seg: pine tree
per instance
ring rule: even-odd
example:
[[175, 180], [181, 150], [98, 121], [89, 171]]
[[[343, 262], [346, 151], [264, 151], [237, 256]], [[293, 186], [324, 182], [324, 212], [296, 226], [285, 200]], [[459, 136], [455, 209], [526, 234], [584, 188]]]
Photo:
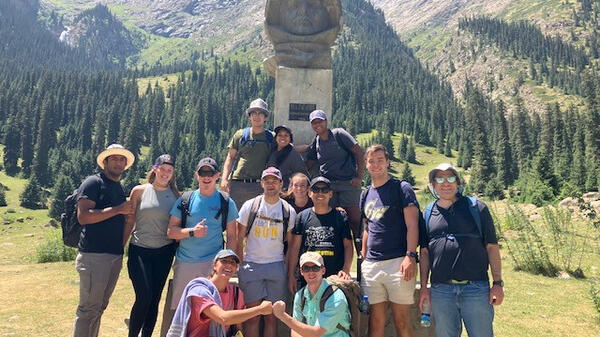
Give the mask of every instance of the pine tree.
[[495, 104], [494, 115], [495, 120], [494, 123], [496, 127], [495, 130], [494, 158], [495, 166], [497, 170], [497, 175], [501, 183], [502, 188], [512, 184], [515, 178], [513, 174], [512, 165], [513, 162], [509, 139], [507, 123], [505, 115], [506, 112], [504, 102], [500, 100]]
[[18, 159], [18, 152], [20, 139], [19, 138], [19, 132], [16, 124], [13, 117], [9, 117], [6, 124], [3, 128], [2, 133], [4, 134], [3, 145], [4, 143], [3, 156], [3, 163], [4, 169], [7, 175], [11, 176], [15, 176], [18, 172], [19, 169], [17, 165]]
[[[34, 155], [34, 136], [32, 132], [22, 132], [21, 139], [21, 157], [22, 159], [21, 164], [22, 174], [24, 178], [29, 178], [31, 172]], [[23, 130], [33, 130], [32, 116], [28, 113], [24, 113], [22, 116], [22, 124]]]
[[5, 190], [3, 186], [0, 186], [0, 207], [2, 207], [7, 206], [6, 195], [6, 194]]
[[408, 147], [408, 141], [407, 137], [403, 134], [400, 139], [399, 146], [399, 151], [398, 156], [401, 160], [405, 161], [408, 159], [406, 159]]
[[470, 185], [473, 192], [480, 193], [484, 193], [486, 188], [486, 184], [494, 178], [495, 174], [491, 153], [488, 148], [487, 133], [484, 127], [484, 122], [483, 115], [486, 110], [485, 102], [482, 93], [476, 89], [472, 89], [467, 98], [465, 113], [471, 133], [471, 139], [473, 146], [473, 156]]
[[45, 99], [42, 106], [35, 149], [35, 156], [32, 170], [38, 182], [43, 186], [49, 186], [51, 183], [51, 179], [50, 172], [48, 168], [48, 157], [50, 148], [53, 144], [51, 140], [55, 137], [52, 127], [52, 103], [49, 99]]
[[416, 159], [415, 146], [414, 139], [412, 136], [409, 141], [409, 142], [406, 154], [406, 161], [408, 161], [410, 163], [417, 164]]
[[451, 144], [449, 138], [447, 138], [444, 145], [444, 155], [449, 158], [453, 157], [452, 152]]
[[401, 179], [406, 181], [410, 183], [413, 187], [415, 184], [415, 178], [412, 173], [412, 171], [408, 163], [405, 163], [402, 170], [401, 175]]
[[49, 216], [57, 220], [60, 220], [61, 213], [64, 212], [64, 200], [72, 193], [74, 189], [72, 185], [70, 177], [64, 174], [64, 170], [60, 175], [53, 189], [54, 191], [52, 196], [52, 200], [50, 204], [49, 212]]
[[37, 209], [46, 208], [42, 197], [43, 191], [40, 184], [35, 172], [31, 176], [23, 191], [20, 195], [20, 206], [31, 209]]

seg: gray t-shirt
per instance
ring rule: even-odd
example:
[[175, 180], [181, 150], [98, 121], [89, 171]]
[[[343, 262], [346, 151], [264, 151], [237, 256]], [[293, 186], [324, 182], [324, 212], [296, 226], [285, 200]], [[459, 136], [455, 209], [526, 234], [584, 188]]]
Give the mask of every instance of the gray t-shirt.
[[177, 198], [169, 187], [168, 189], [161, 191], [156, 190], [151, 184], [147, 184], [141, 196], [137, 206], [136, 215], [135, 229], [132, 234], [131, 243], [144, 248], [159, 248], [172, 243], [174, 240], [167, 238], [167, 228], [170, 216], [170, 211]]
[[[347, 131], [341, 128], [336, 128], [329, 131], [329, 136], [326, 141], [317, 136], [315, 141], [308, 151], [306, 159], [318, 161], [320, 173], [323, 176], [333, 181], [346, 181], [357, 177], [357, 170], [354, 156], [351, 152], [352, 148], [357, 142]], [[343, 144], [338, 144], [337, 138]]]
[[304, 174], [308, 176], [307, 168], [303, 160], [301, 155], [296, 150], [292, 148], [288, 155], [283, 160], [279, 165], [278, 162], [278, 153], [285, 150], [277, 151], [273, 151], [269, 157], [267, 163], [267, 167], [271, 166], [276, 167], [281, 171], [283, 180], [283, 189], [287, 189], [289, 185], [289, 180], [291, 176], [295, 173], [299, 172]]

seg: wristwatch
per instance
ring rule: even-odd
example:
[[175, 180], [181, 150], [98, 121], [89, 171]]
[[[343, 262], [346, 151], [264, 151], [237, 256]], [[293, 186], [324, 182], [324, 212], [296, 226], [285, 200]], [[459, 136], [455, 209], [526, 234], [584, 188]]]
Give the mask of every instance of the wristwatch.
[[501, 287], [504, 287], [504, 283], [503, 280], [499, 280], [497, 281], [493, 281], [492, 283], [493, 285], [497, 285]]
[[410, 257], [415, 258], [416, 262], [419, 262], [418, 255], [418, 253], [416, 252], [407, 251], [406, 254], [406, 256]]
[[189, 237], [194, 237], [194, 231], [192, 228], [192, 230], [187, 233], [189, 233]]

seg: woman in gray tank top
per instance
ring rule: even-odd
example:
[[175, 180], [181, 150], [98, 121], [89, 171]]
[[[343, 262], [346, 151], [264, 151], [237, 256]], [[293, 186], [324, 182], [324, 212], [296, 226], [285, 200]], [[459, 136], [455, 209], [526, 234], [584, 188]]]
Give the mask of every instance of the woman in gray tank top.
[[134, 288], [136, 298], [130, 314], [129, 325], [129, 336], [139, 336], [140, 330], [143, 337], [150, 337], [156, 324], [158, 308], [161, 294], [170, 270], [176, 248], [174, 241], [167, 237], [167, 227], [170, 217], [169, 212], [173, 205], [180, 195], [175, 183], [174, 162], [170, 155], [164, 154], [157, 158], [147, 178], [147, 183], [134, 187], [131, 192], [130, 199], [136, 207], [135, 213], [128, 218], [127, 224], [124, 234], [124, 243], [132, 234], [128, 252], [128, 272]]

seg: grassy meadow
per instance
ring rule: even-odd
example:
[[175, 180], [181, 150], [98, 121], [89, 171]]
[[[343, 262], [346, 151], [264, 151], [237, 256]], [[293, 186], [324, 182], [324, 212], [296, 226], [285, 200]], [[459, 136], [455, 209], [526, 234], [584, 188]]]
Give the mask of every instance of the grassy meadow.
[[[78, 297], [79, 280], [73, 261], [36, 264], [36, 248], [50, 235], [60, 230], [45, 226], [49, 220], [46, 210], [27, 210], [18, 206], [18, 196], [24, 187], [25, 180], [7, 176], [0, 170], [0, 182], [8, 187], [7, 195], [8, 207], [0, 207], [0, 222], [6, 220], [13, 222], [8, 225], [0, 225], [0, 310], [0, 336], [67, 336], [71, 334]], [[495, 325], [496, 337], [518, 337], [532, 335], [539, 337], [597, 336], [600, 326], [600, 315], [595, 309], [589, 293], [591, 279], [599, 280], [600, 248], [598, 242], [588, 240], [588, 247], [582, 251], [584, 279], [536, 276], [528, 273], [514, 270], [514, 264], [508, 253], [505, 242], [502, 242], [503, 276], [505, 283], [505, 301], [496, 311]], [[103, 316], [100, 336], [125, 336], [128, 330], [123, 320], [128, 317], [134, 297], [133, 289], [128, 278], [125, 258], [123, 269], [109, 305]], [[420, 191], [424, 191], [426, 172], [442, 161], [454, 162], [456, 158], [446, 158], [433, 148], [417, 146], [416, 150], [418, 165], [410, 165], [417, 182], [416, 187]], [[499, 214], [504, 214], [505, 202], [494, 202], [492, 208]], [[552, 243], [549, 234], [540, 227], [543, 242]], [[574, 228], [580, 237], [587, 235], [579, 225]], [[395, 162], [391, 165], [396, 172], [400, 172], [402, 163]], [[159, 321], [160, 323], [164, 303], [160, 303]], [[507, 238], [511, 228], [503, 228]], [[17, 222], [16, 218], [24, 218], [23, 222]], [[159, 326], [153, 335], [158, 336]], [[0, 144], [0, 158], [3, 149]]]

